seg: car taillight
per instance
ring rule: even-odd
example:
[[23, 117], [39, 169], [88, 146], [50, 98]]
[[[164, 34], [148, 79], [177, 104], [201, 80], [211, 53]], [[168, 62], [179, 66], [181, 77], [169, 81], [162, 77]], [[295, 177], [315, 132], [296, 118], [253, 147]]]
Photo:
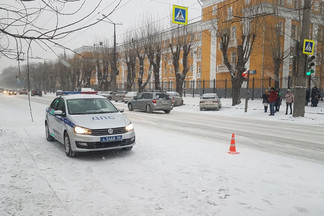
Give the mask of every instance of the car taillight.
[[200, 101], [200, 103], [205, 103], [205, 101]]
[[153, 103], [156, 103], [157, 102], [155, 98], [153, 101]]

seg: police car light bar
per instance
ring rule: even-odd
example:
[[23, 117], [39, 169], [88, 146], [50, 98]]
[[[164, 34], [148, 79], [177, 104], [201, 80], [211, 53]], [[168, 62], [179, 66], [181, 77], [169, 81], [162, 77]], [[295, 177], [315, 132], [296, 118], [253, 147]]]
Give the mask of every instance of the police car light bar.
[[62, 95], [77, 94], [97, 94], [97, 91], [64, 91], [63, 90]]

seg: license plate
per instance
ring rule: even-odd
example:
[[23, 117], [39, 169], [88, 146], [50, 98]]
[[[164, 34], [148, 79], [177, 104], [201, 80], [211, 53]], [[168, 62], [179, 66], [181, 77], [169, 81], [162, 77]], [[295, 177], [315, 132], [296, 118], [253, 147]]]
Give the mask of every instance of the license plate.
[[100, 142], [109, 142], [118, 141], [122, 140], [122, 136], [120, 135], [118, 136], [114, 136], [104, 137], [100, 137]]

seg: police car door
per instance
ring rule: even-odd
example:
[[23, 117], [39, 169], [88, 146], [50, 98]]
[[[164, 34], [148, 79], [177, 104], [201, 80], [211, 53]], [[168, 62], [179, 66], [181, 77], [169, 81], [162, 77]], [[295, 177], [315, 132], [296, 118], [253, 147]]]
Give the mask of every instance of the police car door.
[[54, 111], [58, 108], [56, 108], [59, 102], [59, 98], [55, 98], [51, 104], [47, 111], [47, 121], [50, 133], [51, 133], [56, 139], [58, 135], [56, 123], [56, 116], [54, 115]]
[[66, 115], [65, 102], [63, 98], [59, 98], [59, 101], [57, 105], [56, 110], [60, 110], [64, 113], [63, 114], [62, 116], [56, 116], [55, 120], [55, 124], [57, 129], [57, 135], [59, 140], [63, 142], [64, 138], [64, 136], [65, 124], [64, 119]]

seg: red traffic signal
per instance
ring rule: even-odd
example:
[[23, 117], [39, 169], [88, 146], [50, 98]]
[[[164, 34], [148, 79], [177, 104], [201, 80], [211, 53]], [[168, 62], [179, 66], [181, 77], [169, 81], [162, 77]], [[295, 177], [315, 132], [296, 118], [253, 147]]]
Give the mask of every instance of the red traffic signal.
[[243, 78], [247, 78], [248, 76], [248, 70], [244, 71], [242, 74]]

